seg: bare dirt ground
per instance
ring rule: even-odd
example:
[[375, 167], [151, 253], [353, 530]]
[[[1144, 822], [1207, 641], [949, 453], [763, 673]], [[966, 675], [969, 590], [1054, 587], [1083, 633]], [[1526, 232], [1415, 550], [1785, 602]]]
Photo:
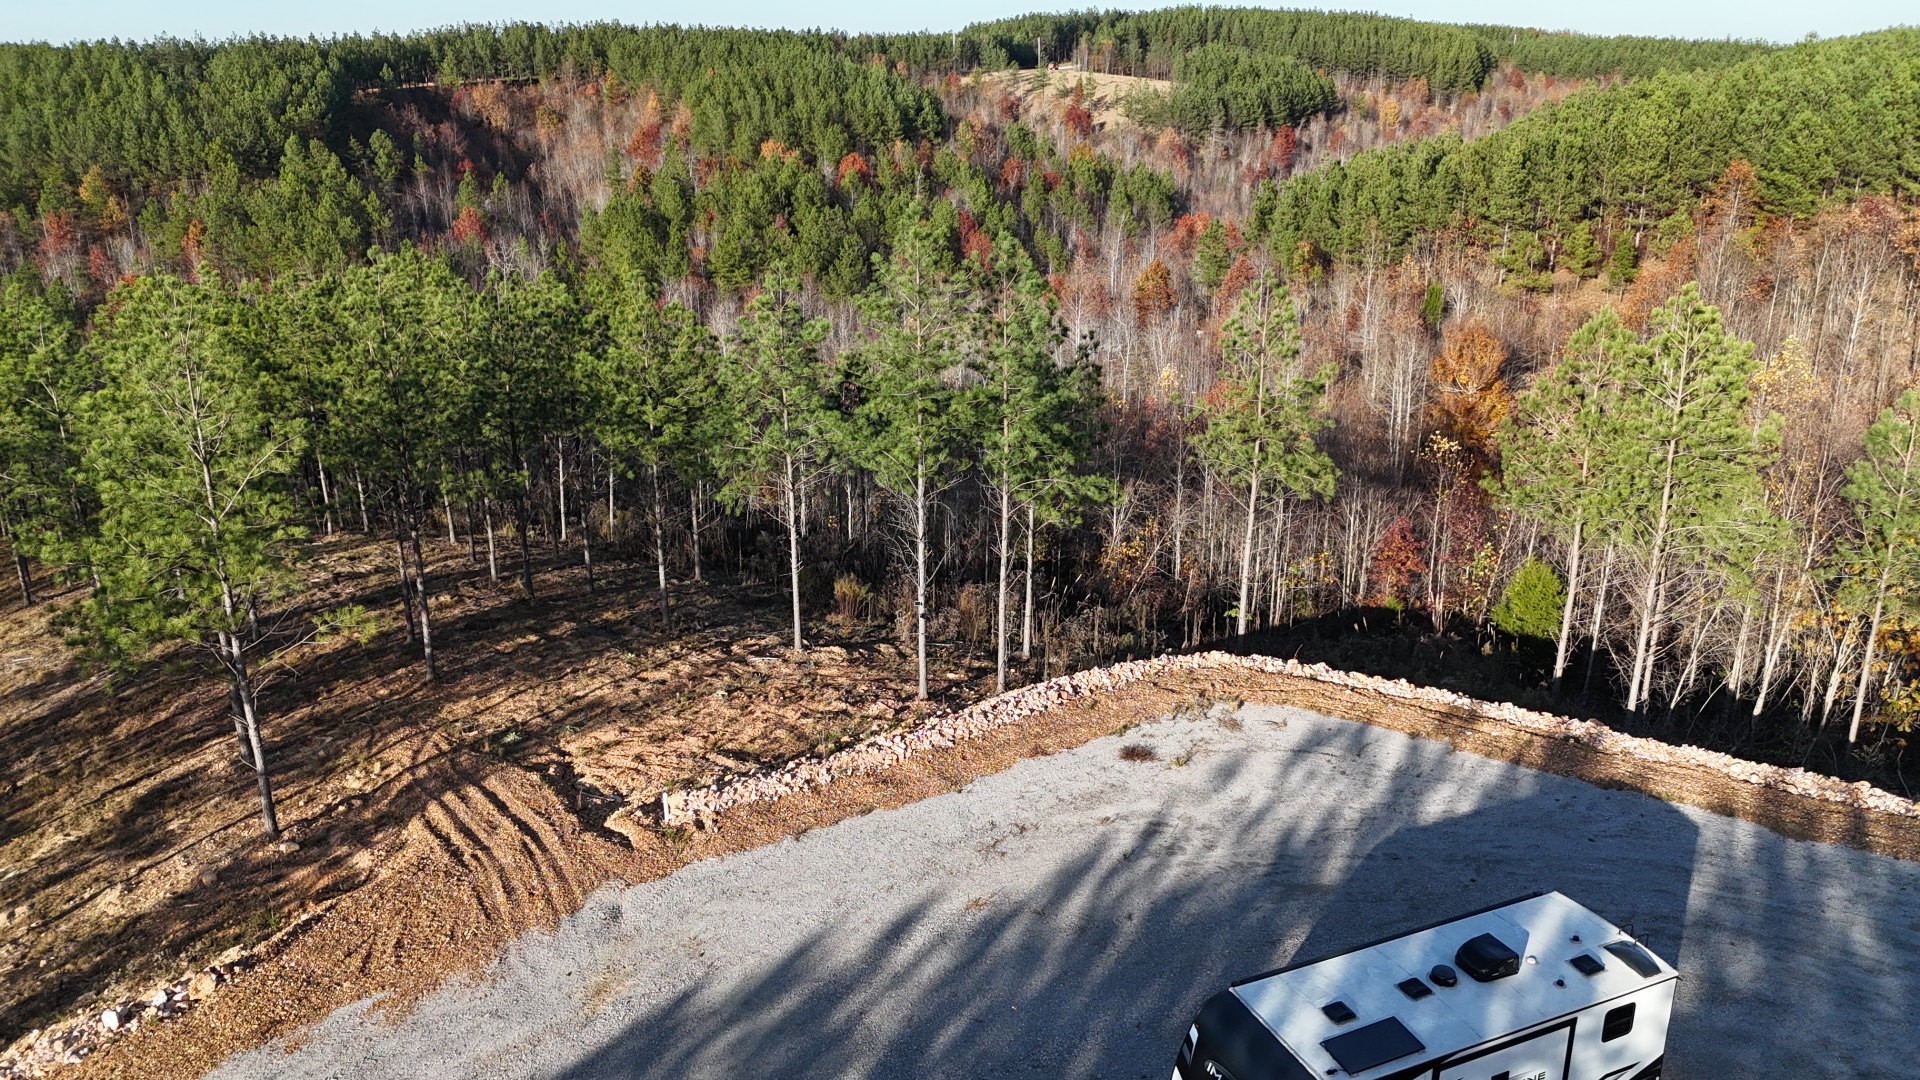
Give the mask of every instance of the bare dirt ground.
[[[201, 1008], [115, 1041], [69, 1076], [197, 1077], [236, 1052], [287, 1036], [346, 1003], [385, 993], [397, 1011], [450, 976], [476, 969], [527, 928], [554, 925], [605, 880], [650, 881], [688, 864], [962, 787], [973, 779], [1172, 712], [1235, 700], [1288, 704], [1435, 739], [1475, 753], [1757, 821], [1783, 834], [1920, 859], [1912, 823], [1735, 782], [1686, 767], [1629, 761], [1444, 711], [1280, 675], [1204, 676], [1148, 682], [776, 803], [728, 811], [710, 831], [632, 829], [619, 838], [597, 827], [620, 803], [812, 753], [912, 719], [910, 661], [879, 635], [842, 639], [797, 662], [779, 650], [779, 598], [740, 590], [679, 589], [678, 627], [663, 635], [647, 590], [628, 586], [589, 597], [576, 570], [542, 574], [540, 600], [524, 602], [445, 547], [436, 610], [446, 668], [441, 684], [426, 685], [395, 627], [369, 646], [340, 643], [306, 655], [267, 690], [290, 851], [260, 843], [248, 779], [234, 761], [219, 688], [164, 670], [119, 686], [72, 666], [37, 612], [0, 615], [0, 738], [13, 750], [0, 771], [0, 911], [6, 914], [0, 1005], [10, 1032], [138, 990], [321, 907], [325, 913]], [[313, 586], [338, 599], [391, 600], [391, 569], [380, 546], [344, 541], [327, 546]], [[981, 697], [989, 680], [982, 664], [936, 665], [949, 705]]]
[[[436, 552], [435, 621], [444, 675], [429, 685], [398, 624], [389, 549], [345, 536], [324, 544], [308, 581], [321, 603], [360, 602], [384, 612], [389, 625], [368, 645], [342, 641], [301, 651], [267, 681], [265, 727], [288, 844], [262, 842], [250, 777], [238, 759], [220, 685], [199, 675], [185, 650], [131, 680], [84, 667], [48, 629], [48, 606], [23, 611], [14, 596], [0, 621], [0, 905], [0, 1045], [69, 1014], [99, 1010], [237, 947], [265, 939], [315, 907], [345, 896], [275, 977], [304, 971], [268, 1005], [230, 993], [245, 1022], [215, 1045], [230, 1047], [312, 1016], [310, 1001], [433, 982], [486, 957], [507, 936], [566, 914], [609, 875], [641, 873], [629, 849], [596, 827], [618, 805], [836, 745], [912, 716], [912, 663], [877, 630], [833, 639], [797, 663], [780, 648], [780, 608], [772, 590], [679, 586], [672, 634], [662, 632], [654, 595], [627, 569], [591, 597], [578, 568], [542, 572], [530, 603], [447, 544]], [[965, 661], [934, 670], [942, 693], [977, 696], [983, 666]]]
[[1145, 91], [1167, 94], [1174, 86], [1170, 81], [1150, 78], [1082, 71], [1070, 65], [1063, 65], [1057, 70], [998, 71], [981, 75], [982, 84], [1001, 94], [1012, 94], [1020, 99], [1023, 111], [1033, 109], [1046, 116], [1056, 116], [1064, 109], [1074, 88], [1084, 86], [1084, 104], [1096, 129], [1131, 127], [1133, 123], [1120, 108], [1128, 94]]

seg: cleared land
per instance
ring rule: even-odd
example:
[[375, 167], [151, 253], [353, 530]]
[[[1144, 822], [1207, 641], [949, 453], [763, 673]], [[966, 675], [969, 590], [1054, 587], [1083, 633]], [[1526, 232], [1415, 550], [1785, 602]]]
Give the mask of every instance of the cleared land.
[[1920, 960], [1904, 947], [1920, 929], [1920, 864], [1782, 836], [1750, 823], [1543, 773], [1378, 728], [1290, 709], [1255, 707], [1172, 719], [1017, 765], [956, 792], [688, 868], [647, 885], [605, 888], [552, 933], [525, 937], [483, 979], [434, 993], [396, 1025], [347, 1008], [304, 1036], [298, 1048], [272, 1047], [230, 1062], [217, 1077], [437, 1076], [590, 1078], [638, 1076], [799, 1075], [1152, 1077], [1162, 1075], [1194, 1006], [1229, 979], [1535, 888], [1559, 888], [1634, 930], [1685, 972], [1670, 1049], [1670, 1077], [1899, 1076], [1911, 1069], [1901, 1031], [1920, 1000]]
[[[608, 876], [642, 874], [634, 854], [598, 825], [625, 800], [763, 767], [911, 719], [913, 664], [880, 627], [819, 628], [822, 647], [797, 660], [782, 650], [783, 601], [776, 588], [676, 586], [674, 628], [664, 632], [642, 569], [622, 566], [589, 595], [580, 567], [542, 568], [535, 601], [518, 599], [507, 565], [499, 582], [452, 545], [435, 545], [434, 610], [444, 677], [430, 685], [398, 625], [391, 546], [346, 535], [324, 543], [308, 582], [314, 604], [363, 603], [388, 623], [367, 645], [343, 641], [301, 651], [267, 680], [265, 729], [289, 845], [262, 844], [250, 776], [238, 760], [221, 686], [194, 674], [184, 651], [130, 679], [84, 667], [48, 628], [49, 608], [0, 607], [0, 921], [0, 1045], [64, 1016], [91, 1015], [239, 947], [269, 938], [302, 914], [329, 903], [339, 929], [319, 936], [304, 955], [310, 986], [251, 1006], [226, 1038], [245, 1044], [363, 994], [425, 985], [491, 957], [502, 940], [568, 913]], [[987, 664], [959, 659], [935, 668], [936, 691], [969, 700], [992, 683]]]

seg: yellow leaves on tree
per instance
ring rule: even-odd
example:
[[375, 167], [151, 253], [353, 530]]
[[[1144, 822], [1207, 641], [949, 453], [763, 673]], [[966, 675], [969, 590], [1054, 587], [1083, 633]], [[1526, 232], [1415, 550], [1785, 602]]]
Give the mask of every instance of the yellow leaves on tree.
[[1172, 308], [1175, 303], [1169, 268], [1162, 260], [1155, 258], [1140, 273], [1133, 284], [1132, 299], [1137, 325], [1146, 327]]
[[1383, 93], [1378, 99], [1377, 112], [1379, 126], [1383, 136], [1390, 136], [1397, 130], [1401, 111], [1400, 103], [1396, 98]]
[[1491, 463], [1493, 435], [1510, 410], [1513, 398], [1500, 373], [1506, 359], [1506, 348], [1485, 324], [1475, 321], [1447, 330], [1440, 352], [1429, 363], [1430, 400], [1427, 411], [1429, 425], [1464, 448], [1482, 470]]

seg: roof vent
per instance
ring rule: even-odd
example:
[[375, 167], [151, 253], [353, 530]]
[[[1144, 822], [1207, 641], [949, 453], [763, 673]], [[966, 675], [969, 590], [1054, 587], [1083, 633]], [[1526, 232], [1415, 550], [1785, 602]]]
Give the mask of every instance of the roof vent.
[[1455, 964], [1478, 982], [1489, 982], [1516, 974], [1519, 968], [1519, 955], [1491, 934], [1481, 934], [1469, 940], [1458, 949], [1455, 956]]
[[1604, 945], [1605, 950], [1619, 959], [1643, 978], [1651, 978], [1659, 973], [1659, 966], [1648, 952], [1631, 940], [1621, 940]]

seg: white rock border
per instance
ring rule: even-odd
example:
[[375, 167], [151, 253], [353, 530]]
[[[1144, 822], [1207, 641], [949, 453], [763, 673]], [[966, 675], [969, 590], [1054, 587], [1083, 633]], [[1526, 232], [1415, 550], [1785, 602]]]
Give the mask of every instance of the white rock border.
[[1276, 657], [1244, 656], [1215, 651], [1134, 661], [1072, 673], [995, 696], [958, 711], [936, 715], [913, 727], [876, 736], [827, 756], [798, 759], [778, 769], [733, 778], [702, 788], [661, 793], [657, 813], [662, 826], [710, 825], [721, 811], [752, 803], [767, 802], [826, 784], [836, 777], [863, 774], [888, 767], [925, 750], [947, 747], [1068, 703], [1165, 675], [1260, 673], [1283, 675], [1448, 709], [1543, 737], [1569, 740], [1601, 752], [1640, 760], [1696, 767], [1744, 782], [1861, 810], [1920, 819], [1920, 805], [1862, 781], [1850, 784], [1819, 773], [1744, 760], [1727, 754], [1620, 733], [1600, 723], [1526, 709], [1510, 703], [1488, 702], [1447, 690]]

